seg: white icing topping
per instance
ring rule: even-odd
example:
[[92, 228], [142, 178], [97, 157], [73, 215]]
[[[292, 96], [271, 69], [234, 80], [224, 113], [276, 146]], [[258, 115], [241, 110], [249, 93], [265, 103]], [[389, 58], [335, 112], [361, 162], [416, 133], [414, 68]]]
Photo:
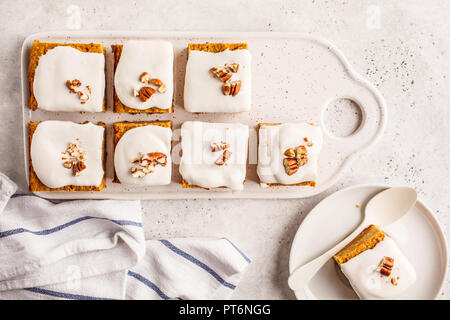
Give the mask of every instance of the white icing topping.
[[[251, 55], [249, 50], [235, 50], [231, 51], [227, 49], [223, 52], [215, 53], [193, 50], [189, 52], [189, 56], [186, 68], [186, 72], [184, 92], [184, 106], [187, 111], [192, 112], [236, 112], [249, 111], [251, 104]], [[232, 63], [239, 63], [239, 71], [232, 74], [230, 81], [241, 80], [241, 87], [239, 93], [235, 96], [227, 96], [222, 93], [222, 88], [223, 82], [209, 70], [214, 67], [219, 67]]]
[[[183, 122], [181, 132], [182, 156], [179, 169], [182, 176], [189, 184], [207, 188], [211, 188], [223, 186], [238, 190], [243, 189], [243, 184], [246, 174], [246, 167], [248, 147], [248, 137], [249, 133], [248, 126], [240, 124], [224, 123], [208, 123], [195, 121]], [[215, 164], [216, 160], [221, 157], [223, 151], [211, 152], [211, 143], [226, 141], [229, 145], [228, 149], [232, 153], [231, 158], [222, 166]]]
[[[120, 139], [116, 146], [114, 156], [114, 164], [117, 176], [122, 184], [147, 185], [166, 185], [171, 183], [171, 176], [171, 144], [172, 132], [170, 128], [163, 127], [155, 125], [149, 125], [147, 126], [139, 127], [128, 130], [124, 134]], [[145, 153], [160, 152], [167, 156], [167, 162], [166, 166], [157, 165], [155, 171], [140, 178], [133, 177], [130, 173], [131, 168], [133, 165], [130, 161], [138, 156], [139, 153], [147, 154]]]
[[[33, 92], [38, 104], [38, 108], [50, 111], [74, 111], [97, 112], [103, 111], [103, 106], [105, 90], [105, 59], [103, 53], [92, 53], [82, 52], [74, 48], [66, 46], [58, 46], [48, 50], [46, 54], [40, 57], [35, 73], [33, 85]], [[67, 80], [71, 81], [76, 79], [80, 80], [82, 84], [80, 88], [87, 92], [84, 86], [89, 85], [92, 93], [88, 93], [89, 99], [83, 105], [77, 94], [71, 93], [66, 85]]]
[[[361, 299], [389, 299], [399, 295], [414, 283], [416, 279], [416, 274], [413, 267], [393, 240], [386, 235], [384, 240], [378, 243], [373, 249], [369, 249], [361, 253], [340, 266], [343, 273], [347, 277], [355, 291]], [[394, 266], [390, 276], [384, 276], [379, 272], [378, 267], [384, 256], [390, 257], [394, 259]], [[391, 278], [394, 278], [398, 285], [391, 284]]]
[[[104, 174], [102, 157], [103, 151], [104, 127], [90, 123], [84, 124], [78, 124], [67, 121], [44, 121], [38, 125], [32, 137], [31, 148], [31, 159], [33, 168], [37, 176], [43, 184], [51, 188], [56, 188], [69, 185], [82, 186], [97, 186], [101, 184]], [[77, 138], [79, 140], [81, 149], [87, 152], [85, 161], [86, 169], [82, 171], [80, 175], [74, 176], [71, 169], [64, 168], [62, 157], [64, 157], [63, 153], [67, 148], [69, 143], [75, 143]]]
[[[131, 40], [124, 44], [117, 68], [115, 72], [114, 83], [116, 92], [120, 100], [124, 105], [135, 109], [144, 110], [152, 107], [156, 107], [162, 109], [167, 109], [172, 106], [173, 86], [173, 62], [174, 56], [172, 43], [166, 41], [158, 40], [145, 41]], [[155, 92], [146, 102], [142, 102], [138, 97], [132, 96], [133, 89], [139, 90], [142, 86], [149, 86], [139, 82], [139, 77], [143, 72], [147, 72], [152, 79], [156, 78], [160, 80], [168, 87], [164, 93]]]
[[[257, 172], [261, 182], [266, 183], [294, 184], [306, 181], [317, 181], [317, 166], [318, 158], [323, 142], [322, 133], [320, 128], [306, 123], [287, 123], [279, 125], [264, 125], [259, 128], [258, 159]], [[289, 148], [295, 148], [300, 145], [305, 146], [307, 150], [308, 162], [303, 166], [299, 167], [298, 171], [290, 176], [287, 174], [283, 165], [284, 153]], [[307, 146], [308, 142], [312, 143], [312, 146]], [[305, 137], [309, 141], [304, 141]]]

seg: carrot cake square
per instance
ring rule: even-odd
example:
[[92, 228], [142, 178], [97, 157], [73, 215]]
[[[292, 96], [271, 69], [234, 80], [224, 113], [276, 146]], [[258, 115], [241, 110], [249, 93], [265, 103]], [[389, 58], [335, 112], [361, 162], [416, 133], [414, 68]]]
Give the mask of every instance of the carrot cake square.
[[184, 108], [190, 112], [224, 112], [224, 113], [249, 111], [251, 104], [251, 55], [246, 43], [207, 43], [203, 44], [188, 44], [188, 59], [186, 69], [184, 92]]
[[399, 248], [395, 241], [374, 225], [371, 225], [365, 229], [333, 257], [357, 294], [362, 299], [391, 299], [399, 295], [410, 287], [416, 281], [416, 273], [414, 268]]
[[259, 133], [257, 173], [262, 186], [274, 186], [283, 185], [300, 186], [304, 185], [314, 187], [316, 187], [318, 159], [320, 151], [322, 147], [322, 133], [320, 128], [314, 125], [305, 123], [292, 123], [278, 124], [262, 123], [258, 125]]
[[104, 146], [105, 126], [102, 122], [96, 125], [90, 122], [79, 124], [68, 121], [56, 121], [51, 120], [40, 122], [29, 122], [29, 141], [30, 191], [54, 191], [58, 190], [73, 191], [101, 191], [105, 186], [104, 163]]
[[161, 40], [131, 40], [122, 45], [112, 45], [114, 57], [114, 111], [118, 113], [169, 113], [173, 112], [173, 92], [174, 88], [173, 79], [173, 64], [174, 56], [173, 47], [170, 42]]
[[105, 48], [100, 44], [87, 44], [71, 43], [67, 44], [57, 43], [42, 43], [35, 39], [30, 52], [30, 58], [28, 70], [28, 76], [30, 91], [29, 108], [33, 110], [39, 109], [56, 112], [60, 111], [67, 112], [101, 112], [106, 110], [105, 103]]
[[154, 121], [150, 122], [122, 122], [114, 123], [114, 147], [115, 145], [114, 157], [115, 177], [114, 182], [132, 185], [146, 186], [163, 185], [170, 184], [172, 171], [171, 148], [172, 133], [170, 121]]
[[248, 126], [236, 123], [210, 123], [195, 121], [183, 122], [181, 129], [181, 137], [182, 155], [179, 170], [182, 177], [182, 183], [185, 188], [199, 187], [208, 189], [210, 188], [225, 187], [237, 190], [242, 190], [246, 175], [246, 171], [248, 148], [248, 141], [249, 131]]

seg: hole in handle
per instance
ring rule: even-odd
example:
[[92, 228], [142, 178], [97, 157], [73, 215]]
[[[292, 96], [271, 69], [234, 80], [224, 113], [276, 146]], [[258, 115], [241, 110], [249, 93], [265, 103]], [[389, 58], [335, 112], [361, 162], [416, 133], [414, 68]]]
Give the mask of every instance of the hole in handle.
[[353, 100], [346, 98], [340, 98], [330, 102], [324, 111], [323, 116], [323, 121], [325, 129], [332, 135], [338, 137], [347, 137], [355, 133], [361, 126], [363, 117], [363, 113], [358, 103]]

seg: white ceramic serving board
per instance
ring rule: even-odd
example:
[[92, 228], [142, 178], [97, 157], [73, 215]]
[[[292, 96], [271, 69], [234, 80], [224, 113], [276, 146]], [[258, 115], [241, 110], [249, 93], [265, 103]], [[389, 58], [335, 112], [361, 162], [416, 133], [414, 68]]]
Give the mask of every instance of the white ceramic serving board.
[[[407, 214], [397, 221], [382, 228], [397, 244], [416, 270], [418, 280], [402, 294], [396, 299], [435, 299], [439, 297], [446, 279], [448, 255], [446, 238], [438, 221], [425, 204], [418, 200], [413, 208], [409, 210]], [[336, 192], [326, 198], [314, 207], [302, 222], [296, 234], [291, 247], [289, 263], [289, 272], [292, 273], [296, 269], [329, 249], [351, 232], [361, 223], [366, 205], [371, 198], [388, 187], [381, 185], [357, 185]], [[303, 290], [294, 291], [297, 299], [335, 299], [339, 300], [358, 299], [358, 297], [351, 287], [348, 281], [334, 261], [330, 259], [318, 272]], [[320, 241], [317, 240], [320, 233]]]
[[[43, 197], [57, 199], [170, 199], [209, 198], [300, 198], [318, 194], [334, 184], [348, 167], [356, 154], [376, 142], [383, 133], [386, 121], [386, 108], [383, 98], [374, 87], [354, 72], [340, 51], [326, 41], [301, 34], [283, 33], [196, 33], [172, 32], [158, 33], [148, 32], [62, 31], [34, 34], [25, 39], [22, 50], [22, 74], [25, 168], [28, 177], [28, 151], [27, 125], [29, 121], [50, 120], [69, 120], [75, 122], [89, 121], [93, 122], [104, 121], [107, 125], [107, 157], [106, 162], [107, 188], [99, 192], [36, 192]], [[107, 49], [107, 112], [89, 114], [37, 111], [28, 110], [29, 92], [27, 74], [30, 47], [35, 39], [45, 42], [59, 42], [102, 43]], [[196, 43], [211, 42], [247, 42], [252, 55], [252, 107], [249, 113], [227, 114], [223, 113], [193, 114], [183, 110], [183, 92], [188, 43]], [[239, 122], [250, 126], [249, 154], [246, 183], [243, 190], [239, 192], [223, 189], [206, 190], [200, 189], [183, 189], [180, 184], [181, 178], [178, 171], [180, 125], [186, 120], [196, 120], [212, 122]], [[172, 42], [175, 51], [174, 72], [175, 83], [174, 102], [174, 114], [148, 115], [115, 114], [112, 110], [113, 59], [110, 45], [123, 43], [129, 39], [164, 39]], [[319, 160], [319, 175], [316, 188], [306, 187], [284, 187], [262, 188], [259, 184], [256, 172], [257, 152], [256, 125], [261, 122], [314, 122], [321, 126], [324, 136], [324, 144]], [[171, 185], [156, 187], [130, 187], [112, 182], [113, 172], [113, 152], [111, 123], [122, 121], [147, 121], [156, 119], [173, 121], [174, 136], [172, 157], [175, 161]], [[362, 119], [360, 127], [350, 136], [343, 138], [334, 136], [324, 126], [324, 112], [329, 104], [340, 98], [352, 99], [361, 109]]]

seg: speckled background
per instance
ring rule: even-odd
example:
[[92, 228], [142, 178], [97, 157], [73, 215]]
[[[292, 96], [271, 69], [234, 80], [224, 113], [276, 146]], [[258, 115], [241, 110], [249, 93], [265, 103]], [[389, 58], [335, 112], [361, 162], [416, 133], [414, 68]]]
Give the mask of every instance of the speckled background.
[[[254, 260], [232, 298], [251, 299], [290, 299], [294, 298], [286, 283], [288, 272], [288, 254], [293, 237], [304, 216], [322, 199], [331, 193], [344, 187], [359, 183], [384, 183], [394, 185], [409, 185], [416, 188], [421, 199], [434, 211], [448, 235], [450, 226], [450, 185], [448, 181], [450, 170], [450, 120], [450, 1], [297, 1], [232, 1], [179, 1], [173, 0], [151, 1], [126, 1], [120, 0], [98, 1], [11, 1], [1, 0], [0, 5], [0, 111], [2, 123], [0, 130], [0, 170], [8, 175], [26, 190], [23, 159], [20, 80], [20, 48], [25, 37], [34, 32], [71, 29], [98, 30], [205, 31], [297, 31], [325, 37], [341, 49], [358, 72], [364, 75], [379, 88], [386, 100], [389, 114], [387, 129], [381, 141], [358, 158], [342, 180], [329, 190], [315, 197], [299, 200], [203, 200], [147, 201], [143, 203], [146, 236], [158, 238], [181, 236], [227, 236]], [[450, 287], [448, 279], [441, 297], [450, 298]], [[332, 107], [337, 118], [342, 112]]]

